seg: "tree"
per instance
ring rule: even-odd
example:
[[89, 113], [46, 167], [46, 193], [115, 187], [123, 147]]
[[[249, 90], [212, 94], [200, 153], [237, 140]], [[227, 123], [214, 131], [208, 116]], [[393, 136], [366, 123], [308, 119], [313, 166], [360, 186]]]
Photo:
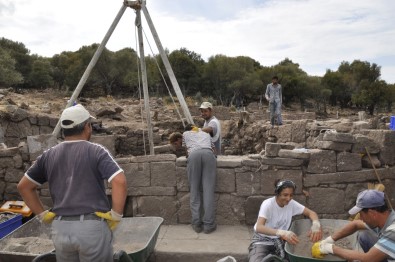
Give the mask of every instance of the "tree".
[[37, 87], [42, 88], [46, 88], [51, 87], [53, 86], [52, 71], [52, 67], [48, 58], [38, 57], [39, 56], [34, 56], [32, 65], [32, 69], [29, 75], [28, 80], [31, 86], [37, 88]]
[[11, 55], [4, 48], [0, 47], [0, 86], [9, 86], [22, 83], [23, 82], [23, 78], [22, 74], [15, 69], [16, 60], [11, 57]]

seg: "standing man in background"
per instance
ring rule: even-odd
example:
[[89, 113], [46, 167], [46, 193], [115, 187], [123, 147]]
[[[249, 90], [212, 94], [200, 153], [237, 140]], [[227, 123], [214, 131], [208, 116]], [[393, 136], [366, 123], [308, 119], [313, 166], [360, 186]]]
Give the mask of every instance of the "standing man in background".
[[275, 118], [276, 120], [278, 125], [282, 125], [281, 109], [282, 103], [282, 88], [280, 84], [278, 82], [278, 77], [273, 75], [272, 79], [272, 83], [268, 84], [266, 89], [265, 96], [265, 97], [269, 103], [270, 116], [270, 120], [272, 127], [273, 127], [275, 123]]
[[[121, 220], [127, 193], [126, 178], [123, 171], [106, 148], [100, 145], [89, 142], [92, 133], [91, 116], [87, 110], [81, 105], [75, 105], [64, 110], [60, 118], [60, 122], [65, 141], [45, 151], [27, 171], [18, 184], [18, 189], [23, 199], [32, 211], [45, 223], [52, 223], [52, 238], [56, 251], [56, 261], [100, 261], [104, 262], [113, 261], [113, 237], [112, 232]], [[48, 181], [50, 194], [53, 202], [53, 207], [51, 211], [45, 211], [36, 189]], [[111, 183], [112, 205], [110, 205], [105, 189], [104, 179]]]
[[203, 102], [199, 108], [201, 113], [202, 118], [206, 119], [205, 120], [202, 130], [203, 131], [210, 134], [211, 137], [215, 147], [215, 154], [217, 155], [221, 155], [221, 126], [219, 121], [213, 114], [213, 107], [211, 103], [209, 102]]

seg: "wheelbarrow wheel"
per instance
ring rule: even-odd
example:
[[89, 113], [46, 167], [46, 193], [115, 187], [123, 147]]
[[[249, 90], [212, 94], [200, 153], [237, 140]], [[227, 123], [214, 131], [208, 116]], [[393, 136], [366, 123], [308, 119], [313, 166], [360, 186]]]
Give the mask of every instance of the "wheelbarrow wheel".
[[121, 250], [116, 252], [115, 252], [113, 257], [114, 261], [115, 262], [133, 262], [132, 258], [130, 258], [128, 254], [125, 251]]
[[38, 256], [33, 259], [32, 262], [56, 262], [56, 256], [55, 251], [51, 251], [53, 252], [46, 253]]

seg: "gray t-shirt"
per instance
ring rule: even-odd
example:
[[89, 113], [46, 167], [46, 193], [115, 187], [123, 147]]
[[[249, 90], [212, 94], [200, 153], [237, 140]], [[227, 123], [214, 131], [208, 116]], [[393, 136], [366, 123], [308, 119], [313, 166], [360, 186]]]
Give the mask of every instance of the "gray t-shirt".
[[39, 186], [48, 181], [50, 194], [53, 202], [53, 207], [52, 211], [58, 215], [66, 216], [75, 215], [88, 214], [97, 211], [105, 212], [109, 211], [111, 207], [105, 191], [104, 180], [111, 181], [115, 176], [123, 171], [113, 158], [107, 149], [100, 145], [87, 141], [80, 140], [76, 141], [65, 141], [45, 151], [29, 169], [24, 176]]

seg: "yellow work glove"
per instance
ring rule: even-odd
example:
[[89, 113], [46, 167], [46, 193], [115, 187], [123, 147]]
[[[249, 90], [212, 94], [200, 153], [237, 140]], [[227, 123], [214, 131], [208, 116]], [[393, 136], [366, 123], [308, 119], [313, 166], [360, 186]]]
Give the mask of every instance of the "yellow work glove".
[[52, 223], [53, 219], [55, 218], [56, 214], [48, 210], [43, 211], [42, 213], [38, 214], [39, 221], [43, 223], [48, 224]]
[[333, 254], [333, 244], [320, 241], [313, 244], [312, 249], [312, 256], [315, 258], [323, 258], [325, 254], [326, 255], [329, 254]]
[[191, 131], [198, 132], [199, 130], [199, 129], [197, 126], [193, 126]]
[[105, 219], [108, 225], [113, 232], [117, 226], [121, 220], [121, 219], [123, 216], [122, 214], [118, 214], [118, 213], [111, 209], [112, 210], [105, 213], [101, 212], [95, 212], [96, 216], [100, 217]]

